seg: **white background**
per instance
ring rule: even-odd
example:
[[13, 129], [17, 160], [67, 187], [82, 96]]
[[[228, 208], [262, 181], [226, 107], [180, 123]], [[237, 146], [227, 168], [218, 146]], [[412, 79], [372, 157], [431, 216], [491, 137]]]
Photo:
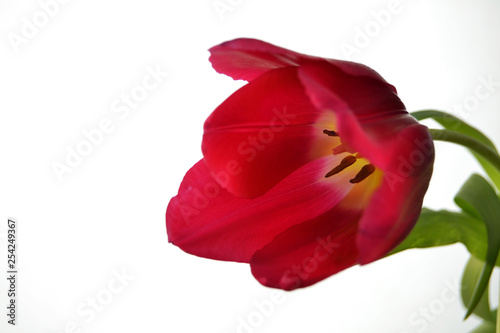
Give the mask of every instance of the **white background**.
[[[247, 265], [212, 261], [188, 255], [167, 242], [164, 218], [167, 203], [176, 193], [185, 171], [201, 157], [200, 147], [203, 122], [213, 109], [242, 84], [215, 72], [208, 63], [208, 47], [236, 37], [254, 37], [304, 53], [362, 62], [374, 68], [396, 86], [409, 111], [434, 107], [452, 112], [478, 127], [499, 144], [500, 87], [498, 82], [487, 98], [474, 97], [482, 78], [500, 82], [500, 1], [400, 0], [390, 17], [380, 18], [381, 11], [393, 8], [390, 1], [308, 1], [222, 0], [230, 9], [221, 14], [216, 11], [213, 0], [174, 1], [134, 0], [70, 0], [59, 4], [45, 23], [42, 5], [50, 0], [0, 0], [0, 235], [0, 331], [37, 333], [86, 332], [310, 332], [327, 333], [392, 332], [468, 332], [479, 322], [474, 318], [461, 322], [465, 311], [458, 296], [457, 283], [468, 256], [462, 245], [426, 250], [410, 250], [364, 267], [354, 267], [311, 287], [289, 293], [278, 291], [280, 303], [269, 306], [275, 291], [262, 286], [254, 280]], [[438, 143], [435, 173], [425, 202], [428, 207], [454, 209], [453, 196], [472, 171], [480, 168], [462, 148]], [[17, 218], [19, 258], [17, 327], [6, 324], [6, 218]], [[103, 119], [109, 119], [113, 126], [82, 160], [59, 180], [53, 168], [54, 162], [65, 163], [69, 149], [75, 149], [85, 138], [83, 132], [97, 129]], [[114, 112], [123, 94], [128, 94], [142, 84], [148, 69], [169, 73], [128, 115]], [[421, 312], [433, 307], [435, 314], [425, 319]], [[352, 55], [343, 51], [347, 44], [357, 49]], [[493, 289], [493, 304], [497, 304], [498, 287]], [[34, 22], [41, 27], [29, 30], [26, 25]], [[360, 31], [367, 31], [371, 35], [363, 40]], [[116, 280], [116, 275], [125, 274], [125, 281]], [[91, 306], [92, 299], [97, 299], [96, 311]]]

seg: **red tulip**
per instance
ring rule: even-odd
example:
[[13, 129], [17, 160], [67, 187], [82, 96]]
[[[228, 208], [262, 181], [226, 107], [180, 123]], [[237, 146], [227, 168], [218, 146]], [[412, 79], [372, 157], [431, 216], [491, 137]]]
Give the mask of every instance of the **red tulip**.
[[433, 142], [427, 129], [407, 113], [394, 88], [373, 70], [361, 64], [304, 55], [257, 40], [238, 39], [212, 47], [210, 60], [216, 71], [249, 82], [223, 102], [206, 120], [202, 148], [204, 158], [192, 167], [184, 177], [177, 196], [171, 199], [166, 214], [168, 240], [190, 254], [213, 259], [250, 263], [253, 275], [263, 285], [288, 290], [308, 286], [356, 264], [367, 264], [383, 257], [406, 237], [418, 218], [431, 175], [434, 157]]

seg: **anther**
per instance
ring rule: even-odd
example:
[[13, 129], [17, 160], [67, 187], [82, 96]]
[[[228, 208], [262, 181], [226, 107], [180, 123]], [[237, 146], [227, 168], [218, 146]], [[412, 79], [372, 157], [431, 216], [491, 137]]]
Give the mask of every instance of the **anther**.
[[332, 130], [325, 130], [327, 129], [323, 130], [323, 133], [329, 136], [332, 136], [337, 137], [338, 135], [338, 133]]
[[359, 183], [365, 179], [369, 176], [374, 172], [376, 168], [371, 164], [366, 164], [368, 165], [364, 165], [354, 178], [350, 180], [350, 183]]
[[325, 179], [326, 178], [330, 177], [342, 171], [343, 170], [356, 162], [356, 157], [352, 155], [345, 157], [340, 163], [339, 165], [334, 168], [325, 175]]

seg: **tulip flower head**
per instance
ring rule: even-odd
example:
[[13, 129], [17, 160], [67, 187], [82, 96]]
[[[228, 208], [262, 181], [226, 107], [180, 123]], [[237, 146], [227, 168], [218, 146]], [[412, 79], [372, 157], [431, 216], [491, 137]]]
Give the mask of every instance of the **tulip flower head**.
[[382, 258], [406, 237], [417, 221], [432, 172], [434, 148], [428, 129], [409, 115], [394, 88], [372, 69], [360, 64], [305, 55], [253, 39], [237, 39], [212, 47], [210, 60], [215, 70], [248, 83], [230, 96], [216, 108], [205, 122], [202, 146], [203, 158], [187, 172], [175, 197], [169, 202], [166, 218], [169, 241], [191, 254], [212, 259], [249, 263], [254, 276], [262, 285], [289, 290], [311, 285], [356, 264], [366, 264]]

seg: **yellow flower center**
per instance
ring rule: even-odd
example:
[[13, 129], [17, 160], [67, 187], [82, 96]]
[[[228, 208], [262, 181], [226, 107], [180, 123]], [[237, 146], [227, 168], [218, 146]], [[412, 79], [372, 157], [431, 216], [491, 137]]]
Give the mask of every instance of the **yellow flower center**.
[[[350, 166], [354, 164], [358, 159], [356, 155], [349, 155], [342, 160], [339, 165], [335, 167], [325, 175], [325, 178], [328, 178], [340, 172]], [[350, 179], [349, 182], [354, 184], [362, 182], [364, 180], [372, 174], [373, 174], [376, 169], [372, 164], [365, 164], [356, 175], [354, 178]], [[324, 129], [323, 133], [329, 136], [337, 137], [338, 135], [336, 131]]]

